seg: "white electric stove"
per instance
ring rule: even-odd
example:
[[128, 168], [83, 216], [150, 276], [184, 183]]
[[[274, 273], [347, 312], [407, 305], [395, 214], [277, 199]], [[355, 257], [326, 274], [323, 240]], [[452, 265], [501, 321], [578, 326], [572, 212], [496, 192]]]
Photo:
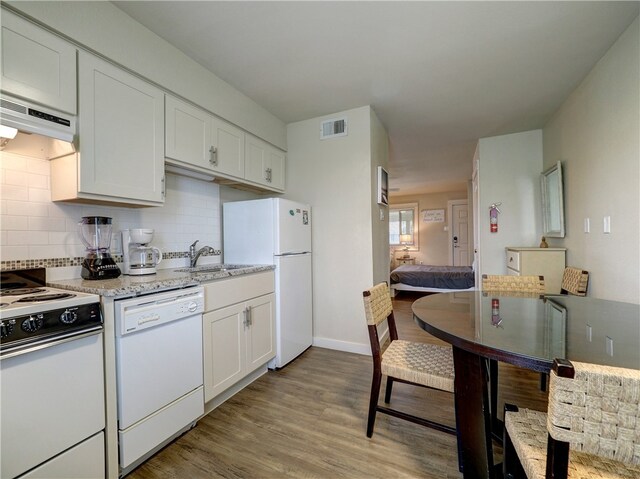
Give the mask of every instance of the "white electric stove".
[[0, 421], [1, 451], [0, 477], [27, 479], [34, 477], [70, 477], [103, 478], [105, 474], [104, 431], [104, 375], [102, 337], [103, 327], [99, 296], [95, 295], [46, 287], [45, 268], [4, 272], [0, 273], [0, 366], [2, 377]]

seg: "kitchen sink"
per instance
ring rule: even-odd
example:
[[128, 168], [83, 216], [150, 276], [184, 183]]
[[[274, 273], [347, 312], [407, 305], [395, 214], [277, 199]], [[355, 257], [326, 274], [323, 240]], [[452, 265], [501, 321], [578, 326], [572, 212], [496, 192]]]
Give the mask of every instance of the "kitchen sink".
[[245, 268], [248, 266], [244, 265], [234, 265], [217, 264], [213, 265], [207, 265], [183, 268], [174, 270], [177, 272], [186, 272], [194, 274], [203, 273], [203, 274], [210, 273], [221, 272], [238, 269]]

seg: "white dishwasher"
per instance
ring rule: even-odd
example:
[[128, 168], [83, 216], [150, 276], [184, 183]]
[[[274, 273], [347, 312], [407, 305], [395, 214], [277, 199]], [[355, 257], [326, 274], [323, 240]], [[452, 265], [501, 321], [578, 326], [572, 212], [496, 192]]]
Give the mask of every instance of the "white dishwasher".
[[204, 291], [201, 286], [116, 301], [116, 356], [120, 475], [126, 474], [174, 438], [194, 425], [196, 420], [204, 414], [202, 343], [202, 313], [204, 309]]

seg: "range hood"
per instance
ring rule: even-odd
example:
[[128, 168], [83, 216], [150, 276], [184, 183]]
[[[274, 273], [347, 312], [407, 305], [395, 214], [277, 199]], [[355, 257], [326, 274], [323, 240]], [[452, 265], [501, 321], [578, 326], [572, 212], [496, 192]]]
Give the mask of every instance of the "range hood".
[[0, 124], [9, 127], [14, 128], [22, 132], [36, 134], [71, 143], [73, 142], [76, 132], [76, 119], [74, 116], [39, 106], [23, 100], [13, 98], [7, 95], [3, 95], [0, 99]]

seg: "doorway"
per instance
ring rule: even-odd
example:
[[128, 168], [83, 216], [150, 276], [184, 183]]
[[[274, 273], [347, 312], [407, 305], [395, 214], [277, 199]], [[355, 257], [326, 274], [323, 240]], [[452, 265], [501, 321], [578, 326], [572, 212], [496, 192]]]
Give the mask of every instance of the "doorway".
[[464, 200], [454, 200], [448, 201], [449, 229], [449, 264], [456, 266], [469, 266], [471, 263], [469, 252], [469, 245], [468, 224], [469, 220], [468, 211], [468, 202], [465, 198]]

